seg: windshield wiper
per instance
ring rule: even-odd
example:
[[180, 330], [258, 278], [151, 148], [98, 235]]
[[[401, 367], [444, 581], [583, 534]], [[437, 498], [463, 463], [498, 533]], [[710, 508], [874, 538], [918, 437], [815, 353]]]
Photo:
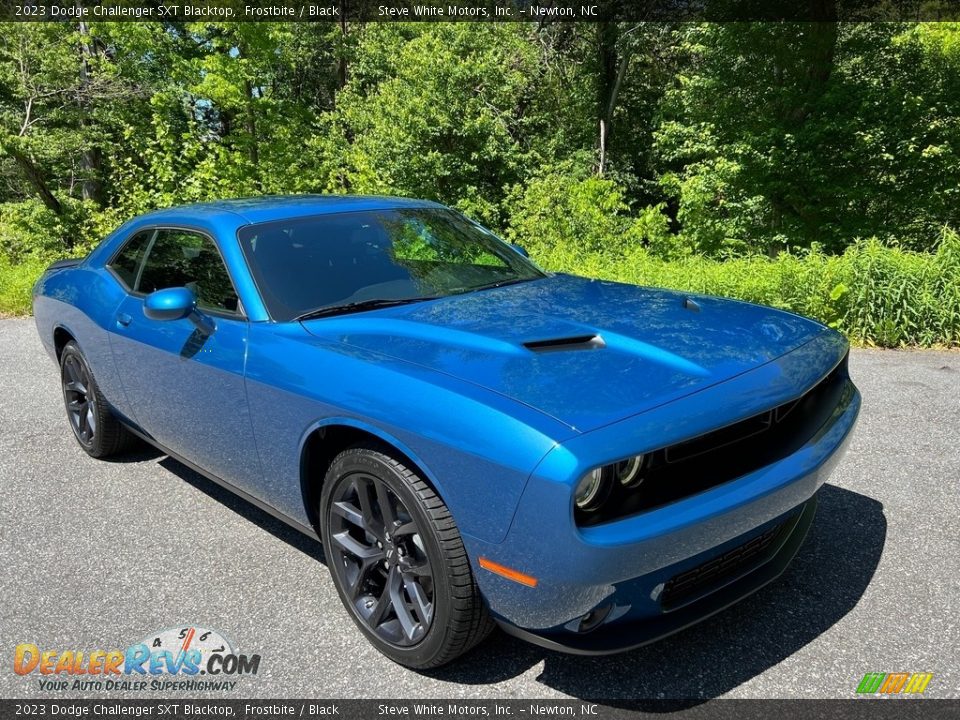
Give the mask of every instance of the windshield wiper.
[[326, 306], [308, 311], [294, 318], [294, 321], [301, 321], [333, 315], [345, 314], [401, 305], [436, 299], [435, 297], [420, 297], [397, 299], [391, 299], [377, 298], [335, 305]]
[[469, 292], [497, 288], [518, 283], [527, 282], [537, 278], [510, 278], [472, 287], [466, 289], [465, 292]]

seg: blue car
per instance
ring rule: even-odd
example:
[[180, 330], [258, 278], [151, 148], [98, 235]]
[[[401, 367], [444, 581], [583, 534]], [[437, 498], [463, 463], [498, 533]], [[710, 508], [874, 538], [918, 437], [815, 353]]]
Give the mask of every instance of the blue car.
[[549, 648], [584, 654], [612, 653], [637, 647], [708, 617], [779, 576], [799, 549], [813, 518], [818, 490], [840, 457], [857, 419], [861, 397], [848, 376], [846, 340], [823, 325], [785, 312], [741, 302], [548, 273], [529, 261], [524, 251], [449, 208], [427, 201], [375, 197], [295, 196], [213, 202], [152, 212], [125, 223], [85, 258], [52, 264], [34, 288], [34, 311], [40, 338], [59, 369], [68, 422], [83, 451], [104, 458], [143, 440], [323, 543], [327, 565], [348, 614], [373, 645], [395, 661], [414, 668], [439, 667], [479, 643], [493, 627]]

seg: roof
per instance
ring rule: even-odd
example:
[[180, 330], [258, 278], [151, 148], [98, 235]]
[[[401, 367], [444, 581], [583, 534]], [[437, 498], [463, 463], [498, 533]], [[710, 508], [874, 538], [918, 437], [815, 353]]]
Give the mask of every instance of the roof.
[[238, 225], [340, 212], [391, 209], [409, 207], [444, 207], [431, 201], [397, 197], [352, 195], [304, 195], [278, 195], [219, 200], [178, 206], [152, 212], [140, 217], [153, 220], [176, 216], [178, 220], [193, 218], [210, 220], [217, 219], [231, 219]]

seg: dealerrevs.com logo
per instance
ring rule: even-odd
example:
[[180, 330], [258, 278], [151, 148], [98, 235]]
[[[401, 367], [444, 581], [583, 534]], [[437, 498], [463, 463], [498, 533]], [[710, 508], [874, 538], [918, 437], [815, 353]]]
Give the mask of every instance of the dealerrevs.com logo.
[[237, 683], [236, 676], [257, 675], [261, 659], [259, 654], [246, 655], [235, 652], [231, 643], [219, 632], [194, 625], [187, 625], [154, 633], [122, 650], [42, 649], [34, 643], [22, 643], [16, 646], [14, 654], [14, 673], [23, 676], [37, 675], [40, 690], [53, 691], [77, 690], [84, 691], [233, 690]]

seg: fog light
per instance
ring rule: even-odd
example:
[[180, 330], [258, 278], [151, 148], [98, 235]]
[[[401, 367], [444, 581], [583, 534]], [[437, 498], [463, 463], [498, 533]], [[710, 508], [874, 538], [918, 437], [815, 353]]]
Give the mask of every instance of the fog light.
[[577, 632], [581, 633], [585, 633], [594, 629], [604, 622], [611, 610], [611, 604], [592, 610], [583, 616], [580, 621]]

